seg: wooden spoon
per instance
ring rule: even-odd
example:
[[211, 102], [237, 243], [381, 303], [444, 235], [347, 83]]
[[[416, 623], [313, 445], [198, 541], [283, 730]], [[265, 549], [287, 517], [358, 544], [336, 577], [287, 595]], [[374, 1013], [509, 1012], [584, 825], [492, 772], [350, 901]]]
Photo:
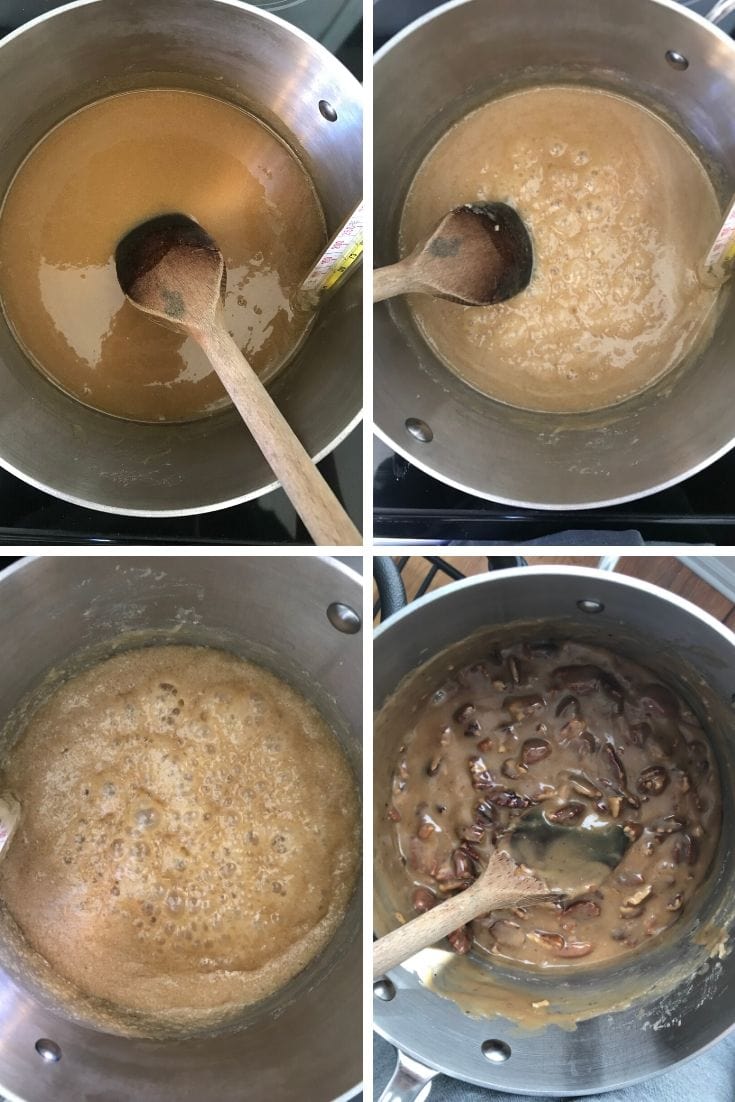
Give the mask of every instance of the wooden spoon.
[[443, 218], [429, 238], [417, 246], [412, 253], [396, 264], [376, 270], [373, 274], [374, 303], [405, 293], [426, 293], [465, 305], [486, 306], [503, 302], [525, 289], [530, 282], [533, 266], [533, 250], [528, 230], [517, 212], [504, 203], [494, 202], [467, 205], [456, 208]]
[[496, 850], [491, 855], [486, 867], [479, 877], [470, 887], [379, 939], [373, 946], [373, 978], [383, 975], [421, 950], [435, 943], [453, 931], [480, 916], [492, 911], [530, 904], [558, 897], [558, 893], [551, 892], [545, 884], [527, 873], [502, 852]]
[[136, 307], [161, 323], [191, 336], [202, 348], [276, 476], [317, 545], [360, 545], [363, 539], [225, 327], [222, 309], [226, 280], [225, 262], [215, 242], [197, 222], [181, 214], [166, 214], [136, 227], [118, 243], [115, 258], [119, 283], [127, 297]]

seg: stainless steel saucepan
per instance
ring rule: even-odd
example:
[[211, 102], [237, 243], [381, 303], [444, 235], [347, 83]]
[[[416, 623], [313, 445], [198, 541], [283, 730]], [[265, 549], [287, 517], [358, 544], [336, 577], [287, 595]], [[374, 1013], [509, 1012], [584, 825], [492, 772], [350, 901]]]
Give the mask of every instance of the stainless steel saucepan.
[[[356, 206], [362, 192], [362, 114], [360, 86], [350, 73], [316, 41], [268, 11], [230, 0], [79, 0], [32, 21], [0, 42], [0, 200], [25, 156], [52, 127], [80, 108], [107, 95], [138, 88], [177, 87], [215, 95], [247, 109], [270, 126], [300, 156], [316, 187], [332, 234]], [[117, 514], [154, 516], [198, 514], [247, 501], [275, 488], [274, 476], [241, 420], [232, 410], [182, 425], [130, 423], [83, 407], [48, 381], [26, 358], [0, 313], [0, 465], [35, 486], [68, 501]], [[331, 452], [359, 421], [362, 404], [360, 278], [351, 278], [326, 305], [295, 360], [274, 381], [270, 392], [311, 455], [318, 459]]]
[[[398, 259], [398, 225], [408, 189], [421, 162], [442, 134], [472, 109], [509, 90], [547, 82], [588, 83], [634, 98], [670, 123], [700, 156], [724, 208], [735, 190], [735, 43], [713, 23], [668, 0], [456, 0], [440, 6], [431, 0], [396, 0], [414, 21], [377, 55], [374, 76], [375, 263], [382, 266]], [[418, 332], [404, 300], [375, 308], [374, 417], [378, 435], [415, 465], [461, 490], [513, 505], [556, 510], [602, 506], [632, 500], [671, 486], [712, 463], [735, 445], [732, 411], [735, 394], [735, 376], [731, 369], [735, 337], [735, 284], [729, 285], [714, 336], [695, 361], [669, 374], [646, 392], [608, 411], [555, 416], [512, 409], [475, 391], [441, 363]], [[723, 0], [712, 15], [722, 19], [732, 8], [732, 0]]]
[[[49, 675], [90, 654], [104, 654], [116, 639], [180, 642], [220, 646], [260, 663], [293, 684], [318, 707], [339, 738], [359, 779], [361, 772], [362, 669], [359, 577], [335, 560], [311, 558], [66, 558], [27, 560], [0, 574], [0, 730], [17, 705]], [[361, 908], [357, 892], [343, 923], [322, 955], [280, 992], [243, 1015], [241, 1028], [228, 1034], [177, 1041], [153, 1041], [113, 1035], [69, 1018], [59, 1007], [50, 1010], [36, 992], [33, 980], [0, 968], [0, 1095], [24, 1102], [218, 1102], [263, 1102], [320, 1102], [351, 1097], [362, 1077]]]
[[[683, 918], [672, 939], [617, 964], [614, 970], [585, 968], [561, 980], [503, 969], [501, 965], [470, 959], [477, 985], [470, 1016], [401, 967], [374, 985], [375, 1029], [402, 1052], [394, 1079], [383, 1097], [384, 1102], [415, 1102], [437, 1071], [479, 1085], [514, 1092], [559, 1097], [610, 1090], [646, 1078], [691, 1057], [719, 1038], [735, 1024], [735, 955], [712, 956], [707, 932], [729, 945], [735, 919], [735, 712], [735, 637], [717, 621], [688, 602], [650, 584], [591, 569], [549, 566], [512, 569], [472, 578], [427, 595], [391, 617], [377, 630], [374, 647], [375, 743], [374, 749], [375, 921], [379, 936], [395, 925], [395, 911], [406, 911], [408, 890], [393, 849], [385, 840], [385, 813], [406, 716], [444, 680], [450, 665], [478, 656], [488, 644], [530, 638], [574, 638], [611, 647], [644, 664], [676, 686], [705, 723], [719, 763], [723, 793], [724, 823], [719, 850], [695, 915]], [[582, 998], [592, 1009], [573, 1031], [550, 1024], [530, 1031], [502, 1014], [497, 988], [478, 1013], [483, 983], [501, 979], [507, 991], [574, 1004]], [[596, 1009], [616, 1005], [616, 992], [635, 992], [628, 1007], [614, 1012]]]

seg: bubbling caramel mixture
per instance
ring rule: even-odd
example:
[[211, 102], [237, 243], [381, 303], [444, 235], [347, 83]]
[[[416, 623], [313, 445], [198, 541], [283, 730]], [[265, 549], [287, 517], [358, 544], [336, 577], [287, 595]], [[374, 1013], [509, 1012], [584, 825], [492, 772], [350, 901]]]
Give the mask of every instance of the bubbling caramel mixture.
[[296, 304], [296, 291], [326, 242], [325, 219], [311, 180], [293, 152], [261, 122], [235, 106], [212, 97], [182, 90], [148, 89], [105, 98], [72, 115], [48, 134], [25, 160], [8, 191], [0, 217], [0, 295], [7, 320], [22, 347], [39, 368], [71, 396], [105, 413], [146, 422], [189, 420], [227, 406], [229, 400], [200, 348], [189, 338], [158, 325], [126, 301], [115, 277], [114, 254], [118, 241], [134, 226], [162, 213], [181, 212], [200, 222], [220, 245], [229, 275], [224, 317], [228, 328], [263, 381], [270, 381], [296, 350], [313, 320], [313, 311]]
[[[700, 723], [684, 702], [649, 670], [604, 649], [567, 642], [510, 646], [459, 672], [432, 695], [407, 731], [394, 777], [388, 818], [412, 891], [413, 908], [420, 913], [471, 884], [492, 848], [503, 850], [566, 894], [564, 900], [482, 917], [449, 936], [455, 951], [466, 954], [472, 947], [509, 961], [544, 968], [612, 961], [650, 943], [694, 907], [718, 844], [721, 822], [721, 796], [715, 763]], [[616, 825], [622, 826], [624, 855], [614, 867], [578, 854], [578, 838]], [[513, 832], [525, 815], [564, 831], [562, 845], [513, 844]]]
[[293, 689], [262, 668], [222, 651], [184, 646], [158, 646], [124, 652], [67, 681], [37, 712], [3, 766], [2, 785], [19, 799], [23, 817], [0, 868], [0, 896], [33, 949], [81, 992], [127, 1009], [191, 1020], [242, 1008], [279, 990], [327, 945], [343, 917], [357, 878], [359, 813], [354, 778], [337, 741], [315, 709]]
[[444, 363], [479, 391], [515, 407], [552, 412], [572, 412], [605, 408], [640, 392], [686, 358], [711, 329], [717, 292], [701, 285], [697, 273], [719, 226], [719, 206], [711, 183], [694, 153], [665, 122], [629, 99], [585, 87], [548, 86], [526, 90], [492, 101], [454, 125], [425, 159], [412, 184], [402, 218], [401, 250], [404, 255], [432, 230], [444, 214], [460, 204], [488, 200], [506, 201], [520, 212], [531, 232], [536, 265], [529, 289], [507, 303], [487, 308], [466, 307], [425, 296], [412, 296], [411, 309], [422, 333]]

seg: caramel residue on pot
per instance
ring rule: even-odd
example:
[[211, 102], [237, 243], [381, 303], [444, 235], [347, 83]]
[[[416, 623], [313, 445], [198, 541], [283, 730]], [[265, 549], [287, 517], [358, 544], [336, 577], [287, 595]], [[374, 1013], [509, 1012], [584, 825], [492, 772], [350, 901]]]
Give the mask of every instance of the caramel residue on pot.
[[731, 936], [729, 931], [720, 924], [712, 922], [707, 922], [694, 934], [693, 939], [695, 943], [705, 948], [709, 957], [723, 960], [732, 952]]

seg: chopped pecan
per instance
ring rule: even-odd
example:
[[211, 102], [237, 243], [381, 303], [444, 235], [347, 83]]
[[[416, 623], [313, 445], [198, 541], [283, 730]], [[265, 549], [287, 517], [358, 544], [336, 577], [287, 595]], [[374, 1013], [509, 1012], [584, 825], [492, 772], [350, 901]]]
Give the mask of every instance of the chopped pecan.
[[633, 893], [629, 898], [625, 900], [624, 905], [628, 907], [634, 907], [646, 901], [652, 895], [652, 885], [644, 884]]
[[473, 939], [469, 926], [463, 926], [447, 935], [447, 939], [455, 952], [461, 955], [467, 954], [472, 947]]
[[487, 768], [483, 758], [479, 756], [475, 756], [470, 758], [468, 762], [473, 787], [477, 790], [488, 790], [495, 787], [496, 783], [492, 774]]
[[548, 757], [551, 752], [551, 745], [546, 739], [540, 738], [528, 738], [521, 744], [521, 759], [523, 764], [527, 766], [538, 762]]
[[471, 858], [463, 849], [456, 849], [452, 856], [452, 861], [456, 877], [461, 880], [473, 879], [474, 873]]
[[559, 717], [580, 719], [581, 711], [579, 702], [577, 698], [570, 694], [566, 694], [559, 702], [555, 710], [555, 715]]
[[522, 680], [522, 669], [521, 664], [517, 658], [512, 655], [508, 657], [508, 666], [512, 682], [515, 686], [521, 684]]
[[412, 903], [415, 911], [419, 913], [423, 913], [429, 910], [436, 905], [436, 897], [432, 891], [426, 887], [420, 886], [415, 889], [412, 899]]
[[588, 899], [586, 900], [579, 900], [566, 904], [563, 909], [565, 915], [570, 915], [574, 917], [585, 917], [590, 918], [599, 917], [601, 913], [601, 907], [595, 900]]
[[467, 723], [474, 715], [476, 710], [474, 704], [470, 702], [467, 702], [459, 707], [454, 714], [455, 721], [461, 724]]
[[642, 903], [635, 905], [625, 903], [620, 907], [619, 914], [620, 912], [620, 917], [626, 919], [639, 917], [643, 912], [644, 908], [644, 904]]
[[656, 834], [661, 835], [677, 833], [684, 829], [685, 823], [673, 815], [669, 815], [655, 820], [649, 824], [649, 829]]
[[699, 845], [692, 833], [687, 831], [681, 834], [674, 847], [672, 856], [675, 863], [680, 864], [684, 863], [691, 866], [696, 863], [699, 853]]
[[565, 938], [560, 934], [554, 933], [547, 931], [536, 929], [532, 931], [529, 931], [527, 936], [538, 943], [557, 952], [564, 948], [565, 944]]
[[540, 694], [529, 694], [524, 696], [512, 697], [506, 697], [503, 703], [503, 708], [510, 712], [513, 719], [517, 722], [532, 715], [535, 710], [543, 707], [545, 702], [543, 698]]
[[571, 772], [569, 775], [569, 782], [574, 791], [581, 795], [591, 799], [598, 799], [602, 797], [602, 792], [587, 776], [581, 773]]
[[497, 818], [497, 811], [493, 805], [487, 801], [482, 801], [477, 804], [475, 810], [476, 814], [489, 823], [494, 823]]
[[567, 941], [561, 949], [557, 951], [557, 955], [562, 958], [578, 958], [583, 957], [592, 952], [593, 946], [590, 942], [571, 941]]
[[659, 795], [665, 790], [669, 783], [669, 775], [666, 769], [662, 766], [654, 765], [643, 770], [638, 779], [637, 784], [637, 788], [640, 793], [644, 795]]
[[625, 788], [627, 785], [627, 776], [625, 768], [619, 755], [614, 746], [610, 743], [606, 743], [602, 749], [603, 756], [609, 763], [618, 782]]
[[582, 735], [586, 729], [586, 725], [584, 721], [578, 718], [574, 717], [567, 722], [561, 729], [559, 733], [560, 739], [563, 745]]
[[479, 843], [484, 839], [485, 833], [485, 828], [483, 824], [479, 822], [476, 822], [464, 828], [461, 836], [463, 840], [473, 843]]
[[503, 790], [503, 791], [491, 793], [487, 798], [498, 807], [506, 807], [515, 810], [522, 810], [528, 808], [534, 802], [531, 798], [523, 796], [512, 790]]
[[562, 824], [576, 822], [585, 814], [585, 809], [584, 805], [576, 802], [571, 802], [545, 812], [546, 818], [551, 822], [557, 824]]

